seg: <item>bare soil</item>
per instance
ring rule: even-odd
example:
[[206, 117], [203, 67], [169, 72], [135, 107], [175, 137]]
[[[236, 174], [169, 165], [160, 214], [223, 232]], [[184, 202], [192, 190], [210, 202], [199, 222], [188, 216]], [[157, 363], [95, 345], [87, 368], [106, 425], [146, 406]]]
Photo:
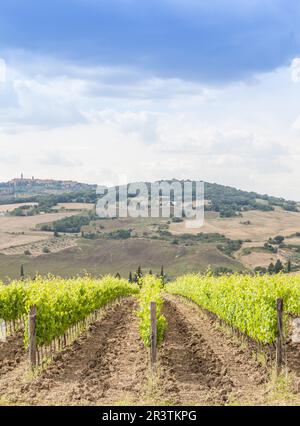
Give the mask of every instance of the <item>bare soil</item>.
[[63, 212], [61, 213], [49, 213], [41, 215], [23, 217], [11, 216], [0, 216], [0, 252], [6, 254], [5, 251], [21, 246], [21, 250], [29, 248], [25, 246], [35, 243], [45, 241], [54, 234], [37, 231], [37, 226], [43, 224], [48, 223], [68, 217], [72, 216], [76, 212]]
[[[128, 298], [112, 305], [103, 311], [102, 317], [85, 332], [70, 346], [55, 356], [53, 361], [38, 374], [32, 375], [28, 368], [27, 356], [24, 351], [21, 334], [0, 345], [0, 404], [51, 405], [124, 405], [144, 404], [149, 405], [160, 404], [183, 405], [255, 405], [299, 403], [299, 393], [295, 392], [292, 400], [288, 400], [286, 395], [273, 396], [270, 384], [270, 372], [255, 359], [249, 347], [238, 342], [221, 328], [219, 324], [194, 304], [178, 297], [166, 295], [163, 308], [168, 324], [165, 340], [159, 348], [158, 354], [157, 377], [151, 374], [149, 366], [149, 349], [145, 349], [139, 337], [136, 311], [138, 307], [136, 299]], [[293, 353], [295, 368], [300, 368], [296, 352]]]
[[167, 296], [164, 307], [164, 311], [168, 324], [168, 328], [165, 340], [160, 350], [161, 390], [161, 398], [172, 403], [187, 405], [220, 405], [237, 403], [242, 404], [264, 404], [268, 375], [266, 370], [258, 365], [252, 358], [248, 351], [236, 345], [216, 327], [215, 322], [194, 305], [183, 301], [173, 296]]
[[69, 347], [55, 356], [54, 361], [35, 378], [32, 378], [27, 369], [26, 357], [12, 370], [0, 378], [0, 399], [4, 403], [16, 404], [51, 405], [99, 405], [127, 403], [131, 404], [137, 402], [141, 396], [147, 373], [147, 354], [138, 335], [137, 319], [135, 315], [136, 301], [132, 299], [127, 299], [107, 309], [102, 319], [90, 326], [89, 331], [85, 333]]
[[8, 336], [6, 342], [0, 342], [0, 377], [5, 374], [13, 370], [24, 360], [25, 352], [23, 340], [23, 334], [20, 330], [16, 336]]

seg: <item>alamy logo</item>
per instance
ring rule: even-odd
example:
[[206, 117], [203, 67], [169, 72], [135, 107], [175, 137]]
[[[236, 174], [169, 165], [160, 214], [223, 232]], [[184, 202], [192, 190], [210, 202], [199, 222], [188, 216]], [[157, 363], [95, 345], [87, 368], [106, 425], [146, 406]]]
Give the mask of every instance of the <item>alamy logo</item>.
[[128, 217], [135, 218], [141, 217], [166, 218], [178, 218], [185, 219], [185, 226], [188, 228], [200, 228], [204, 222], [204, 183], [201, 181], [160, 181], [162, 182], [147, 183], [141, 182], [112, 187], [97, 186], [97, 193], [99, 197], [97, 202], [96, 211], [99, 217], [106, 218], [113, 218], [117, 217], [124, 218]]

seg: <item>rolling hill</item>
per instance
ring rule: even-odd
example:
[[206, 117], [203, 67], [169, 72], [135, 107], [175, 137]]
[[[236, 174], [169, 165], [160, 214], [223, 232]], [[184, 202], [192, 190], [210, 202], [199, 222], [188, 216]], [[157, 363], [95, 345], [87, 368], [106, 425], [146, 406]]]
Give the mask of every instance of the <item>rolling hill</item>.
[[[29, 185], [26, 179], [26, 191], [17, 185], [20, 191], [0, 199], [0, 234], [2, 242], [0, 249], [0, 278], [17, 277], [22, 263], [29, 275], [52, 273], [68, 276], [86, 271], [96, 275], [107, 273], [119, 273], [126, 276], [140, 265], [145, 269], [159, 270], [162, 264], [171, 277], [182, 273], [204, 271], [210, 265], [216, 273], [257, 269], [263, 271], [279, 260], [285, 268], [291, 261], [291, 270], [300, 269], [300, 214], [296, 202], [277, 197], [239, 190], [231, 187], [205, 182], [205, 222], [203, 227], [197, 230], [186, 228], [184, 219], [168, 218], [126, 218], [100, 219], [93, 211], [93, 204], [97, 202], [96, 186], [69, 182], [37, 180], [38, 185]], [[273, 239], [277, 236], [283, 236], [279, 243]], [[6, 185], [0, 183], [0, 192]], [[168, 182], [178, 182], [174, 179]], [[151, 184], [146, 183], [148, 189]]]

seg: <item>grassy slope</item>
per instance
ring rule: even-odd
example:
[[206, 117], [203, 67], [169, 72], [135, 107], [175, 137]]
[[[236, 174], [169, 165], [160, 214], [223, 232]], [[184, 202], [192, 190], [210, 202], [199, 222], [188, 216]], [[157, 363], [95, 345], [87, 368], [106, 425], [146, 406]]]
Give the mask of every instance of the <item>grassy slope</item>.
[[86, 270], [93, 274], [115, 273], [119, 272], [127, 278], [130, 270], [135, 271], [140, 264], [146, 270], [151, 268], [155, 272], [159, 272], [162, 264], [165, 268], [165, 272], [173, 276], [189, 272], [204, 271], [208, 265], [215, 266], [225, 266], [234, 270], [242, 269], [241, 263], [224, 255], [217, 250], [214, 244], [206, 244], [185, 247], [180, 245], [174, 245], [164, 241], [136, 239], [120, 240], [86, 240], [78, 239], [78, 247], [68, 249], [62, 252], [33, 257], [23, 255], [15, 256], [8, 256], [0, 255], [0, 280], [8, 277], [18, 277], [20, 270], [20, 265], [24, 264], [25, 272], [33, 276], [36, 271], [42, 274], [51, 273], [63, 276], [71, 276]]

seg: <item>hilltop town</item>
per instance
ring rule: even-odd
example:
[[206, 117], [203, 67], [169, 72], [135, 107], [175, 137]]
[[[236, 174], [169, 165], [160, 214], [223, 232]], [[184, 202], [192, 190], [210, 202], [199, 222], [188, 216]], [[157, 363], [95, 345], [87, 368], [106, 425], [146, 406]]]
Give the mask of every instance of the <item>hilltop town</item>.
[[81, 183], [75, 181], [69, 180], [41, 179], [33, 176], [29, 178], [24, 177], [23, 172], [20, 177], [11, 180], [7, 182], [0, 182], [0, 198], [4, 199], [21, 196], [26, 196], [35, 195], [43, 193], [52, 193], [57, 194], [62, 193], [68, 191], [77, 191], [86, 190], [92, 188], [92, 185]]

